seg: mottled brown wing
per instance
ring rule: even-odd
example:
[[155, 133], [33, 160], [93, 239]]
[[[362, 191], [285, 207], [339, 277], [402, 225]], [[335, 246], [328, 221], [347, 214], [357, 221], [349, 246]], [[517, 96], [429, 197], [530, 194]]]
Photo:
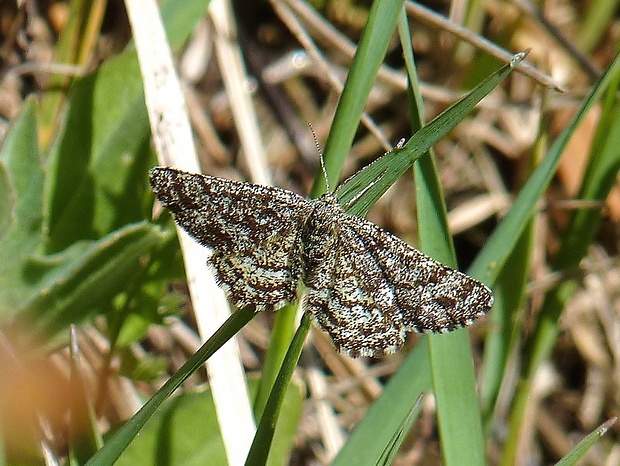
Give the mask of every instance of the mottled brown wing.
[[189, 173], [170, 168], [157, 167], [150, 170], [150, 180], [153, 191], [163, 206], [171, 211], [177, 223], [201, 244], [224, 254], [242, 254], [274, 236], [283, 236], [296, 235], [301, 228], [312, 208], [310, 202], [302, 196], [286, 190], [219, 178], [206, 175]]
[[176, 222], [202, 245], [212, 248], [214, 252], [210, 259], [210, 264], [220, 285], [228, 292], [233, 302], [239, 306], [254, 304], [258, 310], [279, 307], [295, 298], [301, 271], [299, 242], [301, 229], [313, 206], [303, 197], [285, 190], [184, 172], [170, 168], [156, 167], [150, 171], [150, 180], [153, 191], [164, 207], [171, 211]]
[[395, 351], [404, 344], [406, 331], [395, 302], [394, 290], [376, 261], [371, 251], [367, 250], [365, 241], [341, 221], [346, 217], [334, 197], [326, 196], [317, 201], [317, 205], [307, 223], [303, 238], [305, 271], [302, 279], [308, 288], [304, 306], [315, 318], [318, 325], [328, 332], [337, 350], [353, 357], [364, 356], [378, 357]]
[[[446, 332], [468, 324], [488, 311], [493, 301], [490, 289], [468, 276], [444, 266], [409, 246], [399, 239], [366, 220], [347, 215], [330, 201], [329, 210], [317, 209], [308, 224], [319, 230], [321, 222], [330, 222], [334, 239], [329, 248], [334, 252], [331, 261], [313, 261], [318, 271], [307, 273], [304, 280], [310, 288], [307, 298], [307, 305], [321, 327], [329, 333], [337, 349], [354, 357], [362, 355], [376, 357], [395, 352], [404, 344], [407, 331], [429, 332]], [[311, 254], [321, 256], [325, 251], [316, 251]]]
[[245, 254], [224, 254], [216, 251], [210, 258], [210, 265], [219, 284], [237, 307], [243, 307], [247, 305], [254, 305], [257, 311], [278, 309], [296, 298], [302, 270], [301, 258], [299, 252], [301, 248], [300, 237], [292, 234], [284, 236], [273, 236], [259, 245], [252, 251]]
[[394, 304], [399, 308], [404, 326], [408, 331], [444, 333], [470, 324], [489, 311], [493, 303], [493, 296], [491, 290], [483, 284], [467, 275], [446, 266], [427, 256], [388, 232], [367, 221], [344, 214], [340, 222], [348, 235], [357, 237], [371, 255], [374, 261], [394, 291], [395, 299]]
[[369, 282], [366, 277], [362, 278], [357, 263], [351, 261], [352, 257], [338, 250], [333, 284], [327, 289], [318, 289], [310, 288], [306, 297], [305, 306], [314, 316], [318, 325], [329, 334], [337, 350], [353, 357], [365, 356], [378, 357], [395, 352], [404, 344], [406, 333], [398, 308], [391, 302], [393, 293], [386, 281], [380, 278], [377, 282]]

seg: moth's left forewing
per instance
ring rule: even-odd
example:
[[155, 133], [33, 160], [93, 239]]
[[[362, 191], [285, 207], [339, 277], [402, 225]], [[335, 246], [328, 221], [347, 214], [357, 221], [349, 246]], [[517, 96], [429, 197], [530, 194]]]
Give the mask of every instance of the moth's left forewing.
[[172, 212], [176, 222], [201, 244], [223, 253], [245, 253], [252, 250], [273, 236], [283, 235], [300, 228], [311, 209], [310, 202], [303, 197], [292, 192], [277, 188], [256, 185], [199, 174], [188, 173], [171, 168], [158, 167], [151, 170], [150, 179], [153, 191], [164, 206]]
[[154, 192], [163, 205], [171, 211], [177, 224], [201, 244], [214, 250], [209, 263], [219, 285], [223, 287], [236, 306], [254, 305], [257, 310], [276, 309], [295, 299], [301, 273], [301, 231], [314, 206], [308, 200], [292, 192], [277, 188], [256, 185], [199, 174], [186, 173], [176, 169], [159, 167], [151, 170], [150, 179]]

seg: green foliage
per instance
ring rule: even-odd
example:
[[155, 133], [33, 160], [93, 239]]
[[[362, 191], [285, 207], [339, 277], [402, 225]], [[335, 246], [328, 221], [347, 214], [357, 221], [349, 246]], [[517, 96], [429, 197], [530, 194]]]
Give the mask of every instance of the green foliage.
[[[86, 322], [98, 315], [106, 316], [112, 348], [121, 348], [141, 338], [150, 324], [161, 324], [165, 315], [176, 312], [180, 302], [173, 294], [164, 296], [169, 279], [183, 277], [182, 264], [169, 217], [163, 216], [161, 226], [150, 222], [152, 199], [146, 181], [148, 167], [153, 164], [141, 80], [135, 54], [130, 50], [105, 63], [97, 72], [75, 81], [67, 100], [65, 117], [48, 151], [40, 151], [36, 101], [28, 99], [0, 149], [0, 323], [20, 343], [41, 352], [56, 342], [67, 342], [70, 324]], [[480, 464], [484, 462], [485, 423], [492, 426], [495, 405], [515, 336], [523, 329], [512, 318], [522, 298], [531, 247], [531, 220], [570, 137], [593, 105], [603, 98], [602, 112], [580, 193], [581, 200], [604, 200], [615, 181], [620, 164], [617, 92], [620, 66], [618, 59], [590, 92], [577, 113], [544, 155], [468, 273], [494, 287], [497, 296], [485, 345], [482, 402], [479, 407], [468, 332], [459, 330], [448, 336], [422, 337], [352, 433], [333, 464], [384, 464], [395, 452], [417, 414], [415, 407], [421, 395], [432, 391], [436, 398], [444, 464]], [[414, 135], [403, 147], [390, 152], [345, 181], [337, 190], [338, 199], [352, 214], [364, 215], [383, 193], [413, 165], [415, 173], [421, 248], [446, 264], [457, 265], [446, 224], [444, 202], [430, 148], [456, 126], [512, 70], [509, 65], [493, 72], [483, 67], [475, 71], [487, 77], [469, 94], [425, 126], [414, 63], [405, 22], [400, 16], [400, 28], [410, 80], [409, 99]], [[121, 455], [120, 464], [157, 463], [163, 456], [173, 463], [222, 464], [224, 456], [210, 393], [185, 394], [166, 402], [171, 393], [254, 316], [250, 310], [238, 311], [124, 426], [111, 436], [88, 464], [109, 465]], [[252, 392], [258, 391], [256, 409], [261, 422], [249, 464], [282, 464], [290, 451], [304, 394], [297, 383], [289, 384], [309, 325], [308, 316], [288, 349], [294, 323], [290, 314], [279, 316], [263, 382], [249, 384]], [[325, 165], [333, 189], [350, 147], [365, 103], [398, 22], [402, 2], [383, 0], [374, 2], [326, 144]], [[569, 281], [548, 293], [528, 343], [520, 383], [512, 409], [503, 462], [512, 465], [532, 378], [557, 341], [559, 316], [576, 285]], [[594, 239], [601, 215], [598, 210], [579, 210], [571, 217], [554, 263], [555, 270], [564, 271], [577, 265]], [[208, 2], [169, 2], [162, 7], [174, 48], [183, 43]], [[123, 372], [138, 380], [151, 380], [163, 367], [160, 359], [137, 360], [121, 350]], [[91, 423], [87, 393], [75, 362], [72, 376], [83, 397], [74, 401], [73, 412], [85, 414], [71, 421]], [[98, 445], [97, 434], [86, 438], [73, 437], [72, 461], [82, 464]], [[585, 439], [561, 464], [574, 464], [606, 429], [599, 429]], [[322, 193], [326, 186], [319, 175], [312, 194]], [[52, 114], [46, 106], [40, 114]]]
[[[131, 443], [115, 464], [119, 466], [128, 465], [201, 465], [207, 464], [218, 465], [227, 464], [223, 443], [221, 439], [213, 398], [209, 390], [196, 393], [184, 393], [169, 400], [162, 405], [140, 432], [139, 436]], [[293, 381], [286, 393], [283, 401], [284, 405], [283, 410], [288, 414], [277, 426], [275, 432], [274, 447], [271, 451], [267, 465], [283, 465], [287, 462], [296, 432], [304, 394], [304, 387], [298, 382]], [[250, 379], [247, 384], [251, 394], [255, 393], [259, 382], [255, 379]]]

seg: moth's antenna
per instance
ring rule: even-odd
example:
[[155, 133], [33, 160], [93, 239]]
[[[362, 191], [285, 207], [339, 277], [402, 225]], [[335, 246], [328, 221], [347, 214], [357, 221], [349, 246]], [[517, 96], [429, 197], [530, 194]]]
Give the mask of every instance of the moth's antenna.
[[315, 132], [311, 123], [307, 123], [312, 133], [315, 143], [318, 152], [320, 157], [320, 163], [324, 178], [326, 185], [326, 189], [328, 193], [332, 192], [329, 186], [329, 181], [326, 170], [324, 162], [323, 154]]

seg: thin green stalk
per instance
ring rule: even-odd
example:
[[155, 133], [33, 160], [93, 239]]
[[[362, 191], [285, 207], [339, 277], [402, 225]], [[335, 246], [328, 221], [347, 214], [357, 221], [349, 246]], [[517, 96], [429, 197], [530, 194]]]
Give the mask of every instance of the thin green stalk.
[[311, 325], [312, 318], [308, 313], [304, 313], [297, 331], [294, 336], [288, 351], [285, 357], [266, 404], [263, 414], [258, 425], [256, 433], [245, 463], [248, 466], [261, 466], [266, 464], [283, 400], [290, 383], [295, 368], [301, 354], [306, 337]]
[[[324, 149], [324, 162], [326, 171], [329, 178], [329, 184], [332, 189], [336, 187], [338, 178], [345, 159], [349, 152], [368, 96], [375, 82], [378, 71], [383, 61], [404, 0], [377, 0], [372, 3], [367, 22], [360, 40], [340, 98]], [[326, 185], [322, 175], [316, 178], [311, 192], [313, 198], [325, 192]]]
[[132, 440], [165, 399], [177, 388], [226, 342], [241, 330], [255, 315], [253, 309], [245, 308], [234, 312], [210, 339], [206, 342], [200, 348], [145, 404], [132, 418], [120, 428], [86, 464], [90, 466], [108, 466], [114, 463]]
[[279, 310], [276, 315], [264, 364], [256, 396], [254, 400], [254, 413], [255, 419], [260, 419], [263, 414], [268, 398], [292, 340], [298, 305], [297, 303], [292, 303]]
[[[378, 70], [382, 63], [395, 26], [397, 15], [404, 1], [384, 0], [373, 1], [365, 28], [361, 37], [338, 104], [324, 151], [324, 163], [331, 189], [335, 188], [345, 159], [350, 150], [367, 98], [374, 84]], [[285, 341], [292, 332], [295, 309], [280, 310], [276, 315], [274, 330], [278, 332], [273, 341], [277, 344], [267, 352], [265, 380], [261, 382], [260, 393], [255, 402], [255, 412], [260, 413], [267, 393], [273, 382], [274, 371], [282, 361], [286, 345]], [[325, 192], [326, 185], [323, 173], [318, 173], [310, 196], [316, 198]]]

